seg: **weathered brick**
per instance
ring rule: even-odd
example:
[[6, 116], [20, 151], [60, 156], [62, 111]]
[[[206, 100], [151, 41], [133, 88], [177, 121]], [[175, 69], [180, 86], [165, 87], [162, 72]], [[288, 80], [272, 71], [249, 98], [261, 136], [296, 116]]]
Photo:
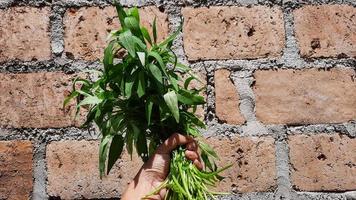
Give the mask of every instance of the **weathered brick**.
[[294, 11], [295, 29], [295, 34], [297, 38], [301, 54], [304, 57], [356, 57], [356, 8], [352, 6], [342, 5], [322, 5], [318, 6], [305, 6]]
[[216, 97], [215, 103], [216, 115], [220, 121], [230, 124], [240, 124], [244, 123], [244, 119], [240, 113], [239, 106], [239, 95], [234, 85], [230, 79], [230, 71], [225, 69], [222, 69], [215, 71], [215, 99]]
[[[111, 30], [118, 29], [119, 25], [117, 14], [114, 7], [106, 7], [102, 9], [98, 7], [82, 7], [84, 8], [76, 9], [72, 8], [67, 10], [64, 17], [65, 37], [64, 35], [65, 45], [65, 52], [67, 57], [77, 59], [94, 60], [101, 59], [103, 55], [103, 51], [106, 43], [106, 39]], [[155, 7], [145, 7], [140, 9], [140, 15], [141, 23], [151, 31], [151, 26], [155, 16], [157, 17], [157, 29], [158, 39], [161, 40], [169, 33], [168, 24], [168, 19], [166, 14], [161, 12]]]
[[50, 127], [65, 127], [75, 125], [79, 125], [79, 120], [74, 120], [75, 111], [74, 106], [70, 106], [65, 110], [63, 110], [63, 102], [65, 98], [71, 92], [71, 82], [75, 75], [68, 75], [58, 72], [51, 72], [47, 73], [8, 74], [0, 73], [0, 126], [19, 127], [45, 128]]
[[48, 184], [47, 189], [49, 196], [58, 197], [62, 199], [73, 199], [84, 198], [88, 199], [99, 198], [112, 198], [120, 196], [120, 195], [127, 186], [127, 185], [134, 177], [140, 168], [142, 164], [141, 160], [137, 157], [133, 156], [132, 162], [127, 154], [123, 154], [123, 158], [116, 165], [112, 170], [109, 175], [100, 180], [98, 164], [98, 159], [99, 143], [96, 141], [68, 141], [53, 142], [47, 146], [47, 154], [46, 154], [48, 173]]
[[0, 62], [3, 62], [7, 60], [14, 60], [16, 59], [25, 61], [36, 60], [47, 60], [51, 58], [50, 38], [49, 29], [49, 22], [50, 8], [46, 7], [41, 8], [25, 7], [14, 7], [0, 10]]
[[33, 182], [32, 179], [32, 143], [29, 141], [0, 141], [0, 199], [16, 200], [29, 199], [32, 191]]
[[293, 135], [288, 138], [291, 167], [291, 177], [293, 185], [296, 189], [306, 191], [337, 191], [356, 190], [356, 140], [343, 135], [335, 134], [322, 134], [318, 135]]
[[253, 86], [256, 98], [256, 117], [264, 123], [283, 124], [302, 124], [325, 123], [338, 123], [356, 119], [356, 82], [354, 81], [355, 73], [353, 70], [345, 69], [337, 69], [335, 68], [328, 71], [313, 69], [300, 70], [256, 71], [254, 75], [257, 83]]
[[226, 178], [221, 182], [215, 190], [219, 191], [236, 192], [244, 192], [272, 191], [276, 186], [276, 178], [275, 155], [274, 139], [270, 137], [238, 137], [234, 136], [230, 138], [222, 137], [208, 138], [208, 141], [216, 151], [220, 157], [220, 161], [217, 162], [220, 167], [230, 164], [234, 165], [221, 174]]
[[279, 57], [284, 47], [284, 31], [283, 14], [280, 8], [276, 7], [269, 8], [265, 6], [254, 6], [250, 8], [246, 7], [229, 7], [223, 6], [213, 7], [193, 8], [189, 7], [183, 9], [182, 13], [185, 19], [183, 28], [184, 36], [184, 48], [189, 60], [226, 59], [241, 59], [250, 58]]

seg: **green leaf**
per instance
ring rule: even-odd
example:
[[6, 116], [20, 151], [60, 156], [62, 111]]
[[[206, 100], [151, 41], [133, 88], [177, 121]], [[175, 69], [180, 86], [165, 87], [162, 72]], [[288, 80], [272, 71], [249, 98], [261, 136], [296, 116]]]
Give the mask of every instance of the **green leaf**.
[[87, 128], [90, 123], [94, 120], [97, 107], [98, 106], [95, 106], [91, 108], [88, 113], [86, 117], [86, 122], [85, 120], [84, 124], [82, 124], [81, 128]]
[[[120, 84], [119, 82], [120, 91], [123, 91], [121, 92], [125, 93], [125, 77], [126, 76], [122, 77]], [[126, 94], [122, 94], [124, 95]]]
[[161, 56], [156, 52], [152, 51], [150, 51], [149, 53], [148, 51], [148, 56], [154, 57], [158, 63], [166, 77], [168, 77], [166, 70], [166, 65], [165, 65], [163, 60]]
[[88, 81], [88, 80], [77, 77], [78, 78], [75, 78], [74, 82], [73, 80], [73, 84], [72, 87], [74, 91], [75, 89], [75, 87], [77, 83], [81, 83], [83, 86], [87, 86], [90, 87], [91, 85], [90, 81]]
[[148, 98], [145, 105], [145, 110], [147, 122], [147, 125], [150, 125], [151, 123], [151, 119], [153, 104], [153, 100], [152, 102], [151, 98]]
[[[197, 126], [201, 128], [206, 128], [205, 124], [196, 116], [194, 114], [187, 112], [183, 112], [184, 116], [190, 119], [188, 120], [190, 121]], [[189, 128], [191, 129], [190, 132], [196, 132], [199, 131], [195, 128]]]
[[207, 144], [203, 142], [199, 141], [198, 143], [200, 148], [202, 152], [204, 152], [209, 155], [217, 159], [218, 159], [218, 156], [214, 150]]
[[137, 152], [141, 158], [142, 158], [144, 162], [148, 160], [148, 153], [147, 140], [143, 132], [140, 132], [137, 137], [136, 146]]
[[197, 129], [192, 127], [193, 126], [188, 125], [188, 126], [185, 131], [186, 131], [187, 134], [192, 136], [195, 137], [200, 137], [201, 135], [201, 134]]
[[[174, 90], [178, 91], [178, 82], [177, 77], [175, 77], [171, 75], [169, 75], [169, 78], [170, 82], [172, 85], [174, 89]], [[173, 75], [175, 75], [174, 73]]]
[[163, 79], [161, 71], [157, 66], [153, 64], [149, 64], [148, 67], [150, 71], [153, 76], [159, 83], [163, 84]]
[[113, 51], [113, 47], [115, 43], [114, 42], [110, 42], [108, 46], [105, 48], [104, 53], [104, 57], [103, 61], [105, 72], [106, 70], [107, 72], [108, 68], [112, 67], [113, 63], [113, 57], [114, 59]]
[[152, 41], [150, 35], [148, 31], [145, 27], [141, 27], [141, 32], [143, 36], [147, 41], [150, 45], [152, 45]]
[[152, 30], [154, 42], [155, 45], [157, 42], [157, 35], [156, 22], [156, 18], [155, 16], [152, 27]]
[[134, 41], [132, 36], [133, 36], [131, 32], [129, 31], [125, 31], [119, 35], [119, 40], [122, 46], [128, 51], [130, 55], [134, 58], [136, 57], [135, 48], [135, 41]]
[[115, 0], [114, 0], [114, 4], [116, 8], [116, 10], [118, 14], [119, 20], [122, 28], [124, 29], [125, 27], [124, 19], [125, 19], [127, 15], [126, 14], [121, 4]]
[[[172, 49], [169, 48], [167, 49], [170, 53], [171, 51], [171, 56], [169, 57], [172, 57], [173, 55], [173, 62], [171, 62], [173, 64], [173, 68], [172, 71], [174, 71], [176, 67], [178, 62], [178, 58], [176, 54]], [[170, 58], [170, 62], [172, 59], [172, 58]]]
[[127, 10], [127, 15], [132, 16], [139, 22], [140, 22], [140, 20], [139, 11], [137, 7], [134, 7]]
[[77, 97], [79, 94], [77, 91], [72, 91], [70, 95], [66, 97], [63, 103], [63, 108], [67, 106], [72, 99]]
[[99, 148], [99, 164], [100, 178], [102, 178], [105, 173], [105, 163], [107, 155], [108, 145], [108, 144], [111, 140], [112, 139], [112, 135], [107, 135], [101, 139], [101, 142]]
[[187, 89], [188, 89], [188, 87], [191, 81], [197, 78], [193, 77], [195, 76], [191, 76], [187, 78], [184, 83], [184, 88]]
[[108, 158], [108, 162], [107, 173], [108, 175], [110, 171], [120, 156], [123, 150], [124, 142], [123, 136], [115, 134], [110, 145], [110, 148]]
[[176, 91], [170, 91], [164, 95], [164, 99], [166, 103], [177, 123], [179, 123], [179, 110], [178, 105], [177, 96], [175, 92]]
[[134, 132], [132, 126], [129, 125], [127, 128], [125, 138], [126, 147], [127, 151], [131, 158], [132, 159], [133, 146], [134, 138]]
[[95, 113], [94, 120], [95, 122], [98, 126], [101, 125], [102, 121], [103, 116], [102, 118], [102, 112], [100, 106], [96, 106], [99, 107], [94, 111], [96, 111]]
[[146, 44], [144, 43], [144, 39], [141, 40], [141, 39], [133, 35], [132, 34], [132, 39], [138, 46], [138, 47], [142, 48], [139, 50], [142, 51], [146, 50]]
[[88, 97], [87, 97], [80, 102], [77, 106], [78, 107], [85, 105], [89, 105], [87, 104], [93, 105], [98, 104], [102, 102], [103, 101], [96, 96], [90, 96]]
[[204, 163], [206, 168], [211, 169], [209, 170], [213, 171], [213, 168], [212, 163], [209, 158], [207, 154], [204, 152], [202, 152], [201, 155], [201, 157]]
[[145, 94], [146, 84], [145, 78], [144, 71], [140, 71], [138, 75], [138, 80], [137, 93], [139, 97], [141, 97]]
[[137, 52], [137, 54], [142, 65], [143, 66], [145, 66], [145, 52]]
[[158, 45], [162, 47], [165, 46], [173, 41], [178, 35], [181, 31], [182, 27], [182, 23], [179, 28], [165, 40]]
[[126, 78], [125, 87], [125, 96], [129, 98], [132, 94], [133, 84], [134, 86], [134, 81], [135, 77], [131, 76], [130, 76]]
[[178, 99], [178, 101], [187, 105], [201, 105], [205, 103], [204, 97], [199, 95], [196, 95], [192, 94], [186, 90], [179, 90], [178, 95], [177, 93]]
[[115, 132], [121, 132], [123, 131], [125, 127], [124, 128], [125, 123], [123, 122], [125, 122], [125, 118], [124, 114], [123, 114], [120, 112], [117, 113], [119, 114], [114, 115], [111, 120], [112, 121], [112, 125]]
[[[134, 143], [137, 151], [137, 153], [139, 153], [138, 150], [140, 149], [137, 149], [137, 142], [140, 134], [142, 134], [141, 130], [138, 127], [135, 123], [136, 122], [131, 122], [130, 125], [132, 132], [131, 131], [132, 135], [133, 144], [132, 142], [133, 145]], [[130, 152], [131, 158], [132, 159], [133, 148], [132, 150], [131, 148], [131, 154]]]
[[175, 69], [182, 72], [188, 73], [191, 69], [185, 65], [181, 63], [178, 62], [176, 65], [176, 68]]
[[141, 32], [140, 28], [139, 23], [135, 18], [136, 17], [126, 17], [124, 20], [126, 27], [131, 30], [131, 32], [135, 35], [140, 37], [142, 35]]
[[78, 93], [86, 97], [89, 97], [92, 96], [88, 93], [81, 90], [76, 90]]

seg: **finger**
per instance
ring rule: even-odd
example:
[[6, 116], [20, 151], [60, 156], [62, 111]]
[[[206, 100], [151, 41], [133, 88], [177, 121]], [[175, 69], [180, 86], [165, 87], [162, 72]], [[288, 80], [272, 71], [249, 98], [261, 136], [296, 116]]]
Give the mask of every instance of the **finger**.
[[158, 147], [157, 151], [160, 153], [169, 153], [173, 150], [177, 148], [178, 146], [187, 144], [193, 141], [193, 138], [190, 136], [183, 135], [176, 133], [172, 135], [163, 143], [163, 144]]
[[165, 199], [166, 193], [167, 193], [167, 189], [165, 188], [164, 188], [160, 190], [159, 194], [161, 198], [161, 199]]
[[[204, 162], [202, 162], [202, 160], [200, 156], [198, 158], [199, 163], [201, 164], [201, 167], [200, 170], [202, 170], [205, 167]], [[198, 154], [199, 155], [199, 154]]]
[[189, 150], [193, 151], [197, 151], [198, 147], [197, 143], [198, 142], [195, 141], [191, 142], [186, 145], [186, 149]]
[[203, 168], [203, 165], [199, 159], [195, 159], [193, 162], [194, 165], [200, 170], [204, 169]]
[[148, 200], [161, 200], [161, 197], [158, 193], [157, 195], [152, 195], [141, 199]]
[[193, 161], [199, 158], [199, 157], [198, 153], [194, 151], [186, 150], [185, 153], [186, 158], [187, 158], [192, 161]]

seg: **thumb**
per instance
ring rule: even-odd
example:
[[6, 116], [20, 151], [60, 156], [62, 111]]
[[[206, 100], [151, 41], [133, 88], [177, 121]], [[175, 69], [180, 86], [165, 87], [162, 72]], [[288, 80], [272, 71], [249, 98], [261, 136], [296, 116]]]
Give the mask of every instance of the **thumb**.
[[169, 137], [165, 142], [158, 147], [157, 152], [158, 153], [168, 154], [179, 146], [182, 145], [184, 145], [194, 141], [194, 139], [190, 136], [180, 134], [176, 133], [175, 133]]

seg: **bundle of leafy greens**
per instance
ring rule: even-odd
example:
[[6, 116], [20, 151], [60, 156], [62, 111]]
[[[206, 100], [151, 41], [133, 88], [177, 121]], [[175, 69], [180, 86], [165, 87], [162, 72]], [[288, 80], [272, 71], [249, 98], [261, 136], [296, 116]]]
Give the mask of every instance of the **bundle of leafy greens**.
[[[177, 57], [172, 50], [173, 39], [181, 32], [181, 27], [164, 41], [157, 43], [156, 18], [153, 22], [152, 31], [153, 39], [145, 27], [140, 26], [140, 17], [137, 7], [124, 10], [121, 5], [115, 3], [121, 28], [110, 33], [109, 43], [105, 49], [103, 61], [104, 68], [96, 80], [78, 78], [73, 81], [73, 91], [65, 100], [64, 105], [68, 104], [72, 98], [77, 98], [77, 113], [83, 105], [89, 109], [84, 127], [93, 122], [98, 126], [102, 135], [99, 151], [99, 168], [101, 176], [109, 172], [122, 153], [124, 145], [131, 156], [135, 150], [145, 162], [156, 148], [172, 134], [177, 132], [192, 136], [197, 139], [201, 152], [201, 157], [205, 164], [205, 170], [200, 171], [190, 161], [185, 158], [184, 147], [180, 147], [173, 151], [169, 174], [166, 181], [156, 190], [152, 194], [164, 187], [168, 189], [166, 199], [188, 199], [197, 200], [206, 199], [220, 193], [209, 191], [222, 177], [218, 174], [225, 169], [218, 169], [213, 160], [219, 158], [212, 148], [201, 140], [200, 129], [205, 129], [205, 125], [194, 113], [198, 105], [205, 104], [204, 97], [199, 94], [202, 89], [190, 89], [191, 81], [198, 80], [191, 72], [190, 68], [178, 62]], [[118, 53], [124, 52], [122, 59], [117, 62], [115, 58]], [[75, 86], [81, 84], [80, 90]]]

